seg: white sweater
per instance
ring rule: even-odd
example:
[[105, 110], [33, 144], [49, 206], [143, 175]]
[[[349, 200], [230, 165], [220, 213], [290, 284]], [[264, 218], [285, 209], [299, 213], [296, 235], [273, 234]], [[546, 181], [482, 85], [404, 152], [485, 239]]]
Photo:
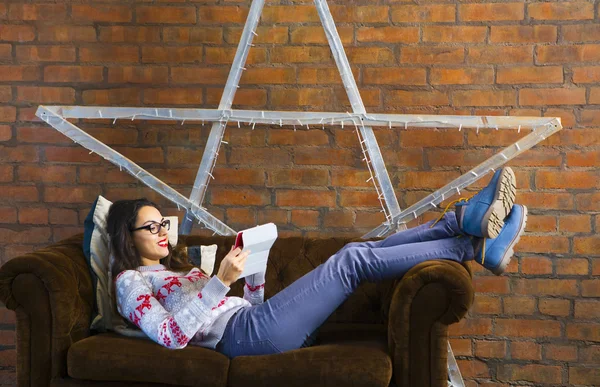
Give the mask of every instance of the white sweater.
[[150, 338], [159, 344], [171, 349], [184, 348], [188, 343], [214, 349], [222, 337], [228, 321], [239, 309], [264, 302], [264, 274], [257, 274], [246, 278], [246, 285], [244, 289], [244, 298], [226, 296], [230, 288], [225, 285], [215, 276], [210, 278], [202, 273], [197, 267], [185, 274], [169, 271], [164, 265], [158, 264], [151, 266], [141, 266], [134, 270], [127, 270], [120, 273], [115, 280], [117, 308], [122, 316], [137, 326]]

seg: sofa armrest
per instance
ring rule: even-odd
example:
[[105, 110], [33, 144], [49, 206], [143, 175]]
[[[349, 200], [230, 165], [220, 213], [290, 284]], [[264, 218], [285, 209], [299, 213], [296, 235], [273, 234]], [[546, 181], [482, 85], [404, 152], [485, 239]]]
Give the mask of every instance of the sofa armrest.
[[93, 300], [91, 276], [82, 251], [82, 236], [78, 235], [53, 245], [10, 260], [0, 268], [0, 299], [8, 309], [16, 311], [17, 345], [17, 378], [19, 386], [48, 385], [52, 379], [67, 376], [67, 352], [71, 344], [89, 335], [89, 329]]
[[472, 282], [472, 275], [469, 268], [458, 263], [448, 260], [437, 260], [422, 263], [411, 269], [396, 285], [391, 300], [388, 325], [388, 342], [393, 364], [395, 381], [398, 386], [447, 386], [447, 355], [448, 325], [455, 323], [465, 316], [473, 301], [474, 293]]

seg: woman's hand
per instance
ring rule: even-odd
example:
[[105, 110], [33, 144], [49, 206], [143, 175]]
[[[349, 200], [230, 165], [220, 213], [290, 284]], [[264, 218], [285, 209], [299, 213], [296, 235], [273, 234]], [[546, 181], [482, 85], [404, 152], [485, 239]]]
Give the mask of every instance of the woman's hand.
[[217, 277], [228, 287], [234, 282], [238, 279], [244, 268], [247, 257], [251, 252], [247, 250], [242, 252], [241, 248], [235, 248], [235, 250], [233, 245], [230, 251], [226, 256], [221, 262], [217, 273]]

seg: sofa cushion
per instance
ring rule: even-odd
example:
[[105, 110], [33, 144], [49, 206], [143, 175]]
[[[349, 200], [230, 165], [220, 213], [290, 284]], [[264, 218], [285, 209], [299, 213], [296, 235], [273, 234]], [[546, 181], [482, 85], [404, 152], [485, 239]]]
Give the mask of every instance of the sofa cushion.
[[101, 381], [123, 381], [185, 385], [227, 386], [229, 359], [216, 351], [199, 347], [189, 346], [183, 349], [175, 350], [168, 349], [146, 339], [124, 337], [113, 333], [104, 333], [89, 337], [74, 344], [69, 348], [67, 360], [68, 373], [70, 377], [77, 379]]
[[169, 350], [145, 339], [129, 338], [110, 333], [91, 336], [72, 345], [68, 353], [68, 373], [70, 377], [81, 380], [141, 382], [186, 385], [226, 386], [271, 386], [302, 387], [314, 385], [335, 387], [348, 385], [371, 387], [388, 387], [392, 374], [392, 363], [387, 351], [385, 330], [378, 326], [369, 327], [365, 324], [326, 324], [320, 333], [320, 345], [279, 354], [262, 356], [243, 356], [230, 360], [216, 351], [190, 345], [182, 350]]
[[255, 356], [241, 356], [231, 360], [229, 379], [228, 385], [232, 387], [269, 386], [303, 387], [308, 386], [363, 386], [367, 387], [388, 386], [392, 376], [392, 363], [387, 351], [387, 332], [384, 325], [374, 324], [349, 324], [327, 323], [318, 330], [317, 345], [275, 355]]
[[303, 387], [310, 386], [326, 386], [335, 387], [342, 386], [389, 387], [392, 375], [392, 362], [385, 348], [385, 343], [374, 341], [360, 340], [355, 342], [350, 340], [338, 342], [334, 344], [326, 344], [285, 352], [281, 354], [256, 356], [242, 356], [231, 359], [228, 386], [233, 387], [266, 386]]

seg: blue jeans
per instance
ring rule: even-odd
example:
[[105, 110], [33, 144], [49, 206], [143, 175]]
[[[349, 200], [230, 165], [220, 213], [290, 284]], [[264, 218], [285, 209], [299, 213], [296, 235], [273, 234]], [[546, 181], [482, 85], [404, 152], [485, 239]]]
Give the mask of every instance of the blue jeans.
[[447, 212], [441, 221], [431, 227], [432, 222], [394, 234], [381, 241], [349, 243], [323, 263], [263, 303], [255, 306], [243, 308], [230, 319], [221, 341], [217, 347], [218, 351], [231, 358], [244, 355], [258, 355], [278, 353], [302, 347], [305, 341], [355, 290], [364, 281], [374, 282], [401, 277], [414, 266], [427, 260], [446, 259], [460, 262], [472, 259], [474, 254], [471, 237], [457, 237], [464, 234], [460, 231], [454, 212]]

